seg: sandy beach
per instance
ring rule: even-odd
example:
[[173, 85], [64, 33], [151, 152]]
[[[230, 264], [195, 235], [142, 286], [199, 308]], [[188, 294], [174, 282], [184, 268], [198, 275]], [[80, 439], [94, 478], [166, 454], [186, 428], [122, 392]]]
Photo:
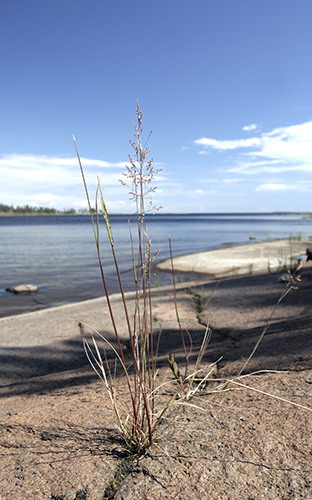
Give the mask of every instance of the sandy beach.
[[[304, 255], [308, 242], [282, 242], [259, 243], [174, 258], [175, 270], [213, 273], [206, 281], [178, 283], [178, 304], [182, 323], [192, 336], [195, 353], [199, 346], [207, 323], [212, 328], [212, 336], [204, 363], [208, 366], [218, 360], [215, 370], [216, 377], [233, 377], [238, 373], [273, 311], [272, 325], [247, 369], [248, 374], [264, 369], [261, 374], [244, 378], [249, 389], [234, 386], [225, 392], [201, 397], [201, 410], [184, 406], [176, 423], [164, 422], [156, 444], [142, 459], [131, 462], [125, 474], [120, 474], [122, 467], [129, 463], [115, 429], [114, 419], [107, 396], [100, 382], [90, 368], [82, 348], [78, 324], [81, 321], [102, 332], [113, 342], [114, 338], [105, 302], [102, 298], [0, 319], [1, 356], [1, 461], [0, 484], [1, 498], [21, 500], [36, 499], [156, 499], [166, 498], [253, 499], [312, 498], [311, 437], [311, 411], [302, 407], [312, 407], [311, 334], [312, 271], [310, 262], [305, 264], [301, 273], [302, 278], [275, 311], [275, 306], [286, 285], [279, 280], [285, 260], [291, 257]], [[153, 289], [154, 308], [153, 317], [155, 326], [162, 329], [159, 357], [160, 381], [170, 375], [165, 356], [172, 351], [182, 361], [182, 353], [172, 300], [171, 287]], [[126, 355], [128, 348], [120, 296], [114, 295], [111, 300], [118, 319]], [[210, 297], [209, 306], [200, 311], [195, 309], [192, 297], [196, 294]], [[134, 307], [134, 295], [128, 292], [129, 307]], [[283, 399], [275, 399], [256, 391], [272, 394]], [[168, 270], [168, 261], [158, 265]]]

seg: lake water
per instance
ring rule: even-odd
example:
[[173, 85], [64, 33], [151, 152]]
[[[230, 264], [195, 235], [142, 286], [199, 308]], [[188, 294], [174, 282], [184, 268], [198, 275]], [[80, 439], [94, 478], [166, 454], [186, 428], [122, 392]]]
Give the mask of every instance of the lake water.
[[[103, 294], [91, 224], [88, 216], [14, 216], [0, 218], [0, 316], [10, 315], [81, 300], [97, 297]], [[185, 215], [157, 215], [147, 217], [148, 232], [152, 240], [153, 251], [160, 251], [158, 261], [169, 257], [168, 238], [172, 239], [173, 251], [174, 255], [186, 254], [240, 244], [250, 243], [250, 237], [256, 237], [258, 241], [296, 237], [312, 237], [312, 220], [306, 220], [298, 215], [207, 214]], [[128, 216], [112, 215], [111, 220], [117, 252], [125, 288], [132, 290], [131, 254], [129, 241]], [[109, 248], [106, 243], [104, 223], [102, 253], [110, 293], [118, 292], [118, 287], [114, 276], [113, 265]], [[36, 294], [28, 296], [15, 295], [5, 291], [6, 287], [23, 283], [39, 285], [40, 291]], [[165, 273], [161, 273], [157, 280], [162, 285], [166, 284], [172, 279]], [[135, 218], [131, 216], [133, 232], [135, 232]]]

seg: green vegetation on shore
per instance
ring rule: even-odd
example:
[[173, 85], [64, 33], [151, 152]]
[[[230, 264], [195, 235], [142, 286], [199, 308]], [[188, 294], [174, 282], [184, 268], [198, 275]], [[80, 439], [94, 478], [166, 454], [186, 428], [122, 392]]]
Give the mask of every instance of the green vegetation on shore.
[[81, 214], [86, 213], [86, 210], [79, 210], [79, 213], [73, 208], [61, 210], [56, 210], [55, 208], [43, 207], [34, 207], [27, 204], [22, 206], [18, 206], [14, 207], [13, 205], [7, 205], [0, 202], [0, 215], [48, 215], [62, 214], [63, 215], [74, 215], [78, 213]]

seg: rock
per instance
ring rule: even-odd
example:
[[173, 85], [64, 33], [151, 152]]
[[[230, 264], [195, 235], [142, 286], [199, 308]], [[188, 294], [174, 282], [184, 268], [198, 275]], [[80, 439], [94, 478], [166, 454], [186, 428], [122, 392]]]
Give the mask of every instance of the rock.
[[17, 294], [27, 294], [34, 293], [38, 292], [39, 288], [37, 286], [30, 284], [21, 284], [23, 285], [18, 285], [14, 287], [10, 287], [6, 288], [6, 291], [11, 292]]
[[278, 278], [278, 282], [283, 283], [288, 283], [290, 282], [292, 278], [290, 274], [289, 273], [285, 273], [281, 275]]
[[311, 260], [312, 262], [312, 247], [310, 247], [306, 249], [306, 261], [307, 261]]

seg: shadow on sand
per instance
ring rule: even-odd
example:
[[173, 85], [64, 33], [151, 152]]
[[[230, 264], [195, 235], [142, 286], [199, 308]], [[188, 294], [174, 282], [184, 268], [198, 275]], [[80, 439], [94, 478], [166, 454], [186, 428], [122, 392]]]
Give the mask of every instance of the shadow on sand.
[[[0, 378], [2, 382], [0, 389], [2, 396], [13, 396], [19, 394], [41, 394], [92, 383], [97, 379], [86, 358], [82, 345], [81, 337], [44, 346], [0, 349]], [[307, 273], [297, 290], [292, 291], [277, 309], [271, 326], [253, 359], [250, 370], [270, 369], [277, 370], [297, 370], [311, 368], [311, 360], [310, 356], [312, 345], [311, 325], [312, 321], [312, 286], [311, 273]], [[239, 367], [249, 355], [264, 326], [250, 326], [244, 322], [235, 321], [232, 328], [224, 327], [221, 319], [214, 325], [209, 322], [209, 308], [201, 314], [201, 323], [210, 323], [212, 327], [213, 333], [205, 359], [209, 364], [223, 357], [218, 367], [224, 370], [225, 376], [236, 375]], [[247, 308], [272, 310], [281, 292], [283, 285], [277, 283], [276, 276], [267, 274], [223, 281], [213, 299], [214, 308], [220, 306], [221, 314], [223, 310], [239, 312], [239, 308]], [[167, 353], [175, 353], [178, 364], [184, 362], [179, 329], [171, 328], [162, 331], [159, 352], [158, 368], [167, 365]], [[193, 351], [189, 362], [195, 362], [205, 327], [199, 324], [198, 327], [189, 330], [193, 340]], [[211, 284], [201, 289], [207, 294], [215, 285]], [[126, 357], [130, 347], [124, 342]], [[109, 334], [107, 339], [115, 344], [114, 338]], [[302, 312], [298, 316], [298, 306]]]

